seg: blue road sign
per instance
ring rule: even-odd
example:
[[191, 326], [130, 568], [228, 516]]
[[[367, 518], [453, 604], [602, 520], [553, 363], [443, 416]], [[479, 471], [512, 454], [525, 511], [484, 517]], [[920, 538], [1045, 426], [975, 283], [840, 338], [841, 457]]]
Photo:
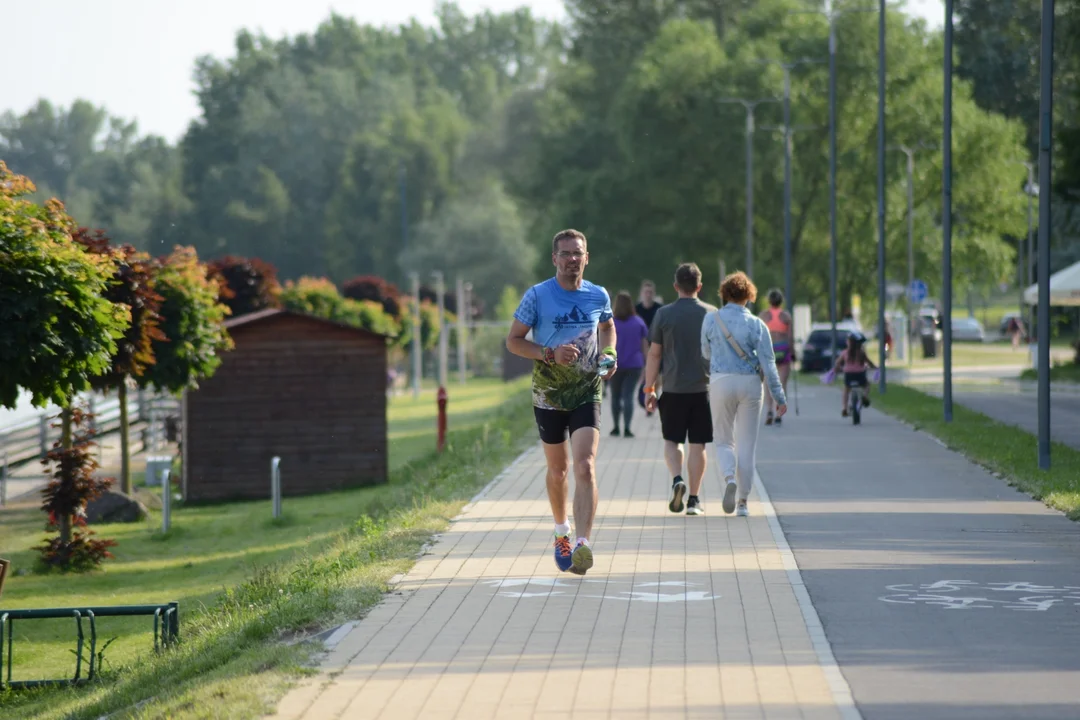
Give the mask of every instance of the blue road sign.
[[911, 301], [915, 303], [920, 303], [927, 297], [928, 289], [925, 283], [922, 280], [914, 279], [908, 288], [908, 295]]

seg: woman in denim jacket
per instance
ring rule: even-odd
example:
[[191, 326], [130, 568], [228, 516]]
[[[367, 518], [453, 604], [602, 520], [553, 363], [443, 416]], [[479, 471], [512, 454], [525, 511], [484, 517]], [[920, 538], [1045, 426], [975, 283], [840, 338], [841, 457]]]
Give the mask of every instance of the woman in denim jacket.
[[723, 308], [704, 317], [701, 333], [702, 355], [710, 362], [710, 399], [718, 461], [725, 483], [723, 506], [725, 512], [748, 516], [747, 499], [753, 483], [757, 442], [763, 402], [763, 375], [777, 405], [776, 412], [778, 418], [786, 413], [786, 399], [775, 362], [771, 336], [765, 323], [746, 309], [747, 303], [756, 300], [757, 289], [745, 273], [737, 272], [725, 277], [720, 290]]

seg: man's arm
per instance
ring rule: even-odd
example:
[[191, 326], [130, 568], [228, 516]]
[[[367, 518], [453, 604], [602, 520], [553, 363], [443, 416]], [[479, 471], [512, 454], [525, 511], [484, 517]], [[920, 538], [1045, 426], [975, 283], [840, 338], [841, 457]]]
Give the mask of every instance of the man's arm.
[[654, 387], [658, 378], [662, 355], [662, 347], [658, 342], [653, 342], [650, 346], [646, 358], [646, 364], [644, 382], [644, 388], [650, 388]]
[[544, 361], [544, 348], [540, 345], [525, 338], [532, 328], [514, 318], [506, 342], [506, 347], [512, 353], [521, 357], [534, 360]]

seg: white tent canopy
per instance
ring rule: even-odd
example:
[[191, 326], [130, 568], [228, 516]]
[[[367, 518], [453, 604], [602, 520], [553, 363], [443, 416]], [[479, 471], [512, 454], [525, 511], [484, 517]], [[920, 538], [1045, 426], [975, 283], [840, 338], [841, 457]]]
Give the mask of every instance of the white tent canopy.
[[[1080, 261], [1050, 276], [1050, 306], [1080, 306]], [[1024, 301], [1030, 305], [1036, 305], [1038, 300], [1038, 284], [1033, 284], [1024, 291]]]

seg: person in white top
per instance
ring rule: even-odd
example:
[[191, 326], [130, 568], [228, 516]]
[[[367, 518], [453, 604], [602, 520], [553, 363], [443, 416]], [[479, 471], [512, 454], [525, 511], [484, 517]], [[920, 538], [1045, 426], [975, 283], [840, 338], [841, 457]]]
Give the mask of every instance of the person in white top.
[[776, 407], [776, 418], [786, 414], [786, 398], [776, 365], [771, 336], [767, 324], [747, 310], [746, 305], [756, 299], [757, 289], [746, 273], [737, 272], [725, 277], [719, 294], [725, 304], [721, 309], [706, 316], [702, 324], [701, 337], [702, 355], [710, 362], [710, 405], [713, 415], [714, 440], [721, 473], [725, 480], [724, 512], [748, 516], [747, 502], [755, 472], [756, 449], [764, 394], [763, 381], [767, 381]]

